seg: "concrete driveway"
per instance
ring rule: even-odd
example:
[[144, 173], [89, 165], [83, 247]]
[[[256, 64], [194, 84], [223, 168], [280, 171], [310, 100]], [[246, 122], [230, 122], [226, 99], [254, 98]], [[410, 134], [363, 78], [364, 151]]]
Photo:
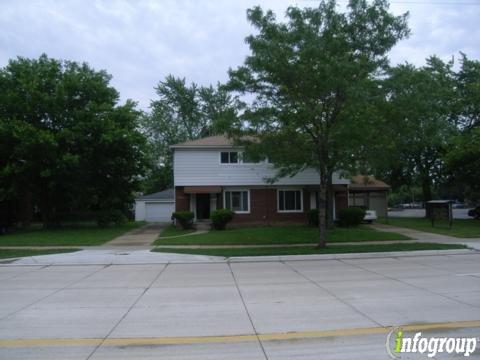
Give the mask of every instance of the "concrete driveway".
[[297, 359], [387, 359], [385, 340], [390, 327], [403, 325], [412, 332], [420, 330], [426, 335], [480, 336], [480, 254], [421, 256], [392, 258], [270, 262], [157, 264], [131, 265], [94, 265], [46, 266], [0, 265], [0, 359]]

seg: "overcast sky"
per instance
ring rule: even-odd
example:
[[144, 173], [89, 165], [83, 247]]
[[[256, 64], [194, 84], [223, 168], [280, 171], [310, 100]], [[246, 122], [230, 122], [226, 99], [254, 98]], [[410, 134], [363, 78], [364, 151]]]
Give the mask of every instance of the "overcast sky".
[[[139, 102], [141, 109], [148, 109], [151, 100], [155, 97], [154, 86], [169, 73], [203, 85], [226, 81], [228, 68], [240, 65], [248, 53], [244, 38], [253, 31], [246, 19], [246, 9], [259, 4], [264, 8], [273, 9], [280, 19], [289, 5], [314, 6], [319, 2], [311, 0], [195, 0], [189, 1], [171, 0], [130, 1], [58, 0], [0, 0], [0, 67], [5, 66], [10, 58], [18, 56], [37, 57], [44, 52], [50, 57], [87, 62], [96, 69], [104, 69], [113, 76], [112, 84], [120, 91], [122, 100], [129, 98]], [[392, 0], [391, 8], [394, 13], [410, 12], [409, 24], [412, 31], [412, 37], [399, 43], [391, 52], [391, 63], [410, 62], [421, 66], [428, 55], [435, 54], [446, 60], [458, 55], [459, 51], [465, 52], [470, 58], [480, 59], [480, 0]]]

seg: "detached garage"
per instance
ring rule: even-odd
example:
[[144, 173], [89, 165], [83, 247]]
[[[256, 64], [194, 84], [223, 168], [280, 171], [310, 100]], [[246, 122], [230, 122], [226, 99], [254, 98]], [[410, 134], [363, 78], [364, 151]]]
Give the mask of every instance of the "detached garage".
[[172, 214], [175, 210], [174, 189], [169, 189], [164, 191], [141, 196], [135, 200], [135, 221], [160, 222], [170, 222]]

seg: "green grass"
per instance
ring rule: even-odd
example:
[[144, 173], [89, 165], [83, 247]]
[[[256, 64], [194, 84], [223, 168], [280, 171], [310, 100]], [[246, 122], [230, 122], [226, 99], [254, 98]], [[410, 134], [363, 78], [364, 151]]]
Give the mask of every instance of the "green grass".
[[166, 237], [183, 235], [196, 231], [192, 229], [190, 229], [186, 230], [177, 228], [175, 225], [170, 225], [167, 227], [161, 232], [160, 237]]
[[66, 226], [59, 229], [51, 230], [45, 230], [38, 227], [33, 227], [30, 229], [18, 231], [13, 233], [0, 236], [0, 246], [84, 246], [99, 245], [111, 240], [124, 233], [143, 225], [143, 222], [130, 222], [119, 226], [100, 228], [93, 224], [86, 223]]
[[[178, 238], [166, 239], [159, 238], [155, 242], [156, 245], [246, 245], [283, 244], [318, 243], [318, 229], [305, 226], [284, 226], [282, 227], [259, 227], [243, 228], [221, 231], [211, 231], [205, 234], [186, 236]], [[332, 243], [339, 242], [385, 241], [398, 240], [408, 240], [409, 238], [400, 234], [389, 232], [383, 232], [372, 229], [365, 226], [361, 226], [357, 228], [336, 228], [330, 231], [328, 235], [328, 242]]]
[[[473, 238], [477, 237], [480, 238], [480, 221], [472, 219], [454, 219], [451, 230], [449, 227], [448, 221], [435, 221], [435, 226], [432, 228], [430, 219], [420, 218], [395, 218], [389, 217], [388, 224], [390, 225], [408, 228], [416, 230], [439, 234], [462, 238]], [[386, 223], [386, 219], [380, 219], [379, 222]]]
[[78, 251], [81, 249], [67, 248], [65, 249], [47, 249], [43, 250], [39, 249], [0, 249], [0, 259], [11, 258], [23, 257], [32, 256], [52, 254], [66, 253]]
[[407, 251], [430, 250], [464, 249], [467, 246], [454, 244], [422, 243], [396, 243], [394, 244], [364, 245], [332, 246], [325, 248], [318, 248], [313, 246], [305, 247], [287, 247], [257, 248], [253, 247], [247, 248], [213, 249], [187, 249], [165, 248], [156, 248], [151, 251], [157, 252], [191, 254], [228, 257], [247, 256], [263, 256], [286, 255], [328, 254], [345, 253], [389, 252], [394, 251]]

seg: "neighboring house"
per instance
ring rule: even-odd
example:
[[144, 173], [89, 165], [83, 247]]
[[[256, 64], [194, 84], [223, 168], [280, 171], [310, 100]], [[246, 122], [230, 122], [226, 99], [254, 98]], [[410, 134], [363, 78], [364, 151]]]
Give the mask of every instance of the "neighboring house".
[[382, 181], [370, 176], [357, 175], [353, 177], [348, 187], [349, 195], [349, 206], [361, 206], [371, 210], [375, 210], [378, 217], [387, 217], [388, 209], [388, 203], [387, 198], [391, 187]]
[[175, 202], [174, 189], [169, 189], [164, 191], [142, 196], [135, 199], [135, 221], [162, 222], [167, 222], [171, 221], [171, 216], [175, 209]]
[[[189, 141], [171, 146], [174, 153], [174, 171], [175, 205], [176, 211], [191, 210], [195, 215], [195, 221], [207, 220], [214, 209], [229, 208], [235, 211], [234, 224], [243, 224], [307, 223], [307, 210], [317, 207], [319, 183], [319, 173], [313, 169], [306, 169], [291, 177], [284, 177], [272, 184], [266, 182], [266, 178], [272, 178], [277, 171], [266, 160], [258, 163], [249, 162], [243, 158], [242, 147], [235, 146], [231, 140], [225, 136], [213, 136], [197, 140]], [[361, 184], [350, 193], [351, 180], [333, 174], [333, 201], [334, 213], [337, 217], [339, 211], [349, 206], [352, 196], [356, 205], [377, 206], [377, 192], [381, 193], [383, 203], [377, 208], [386, 209], [386, 188], [369, 188], [368, 184]], [[367, 200], [360, 204], [359, 194]], [[380, 210], [379, 217], [384, 214]]]

